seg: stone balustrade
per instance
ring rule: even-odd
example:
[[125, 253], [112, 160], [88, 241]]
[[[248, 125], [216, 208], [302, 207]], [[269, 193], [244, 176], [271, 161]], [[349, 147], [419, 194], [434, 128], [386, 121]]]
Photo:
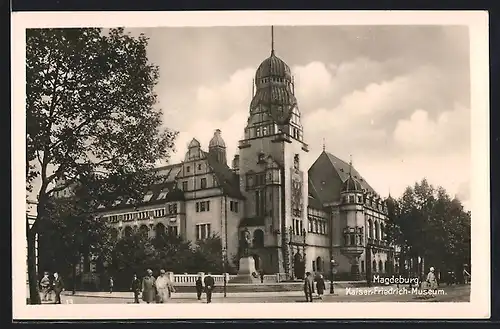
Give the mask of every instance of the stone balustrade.
[[[176, 285], [194, 285], [199, 274], [203, 278], [205, 274], [204, 273], [192, 274], [176, 274], [169, 272], [168, 274], [172, 282]], [[281, 273], [279, 274], [264, 275], [263, 282], [266, 283], [277, 283], [286, 280], [286, 274]], [[214, 278], [216, 285], [222, 285], [224, 282], [224, 274], [214, 274], [210, 275]], [[227, 282], [236, 277], [236, 275], [230, 275], [226, 273], [227, 278]]]

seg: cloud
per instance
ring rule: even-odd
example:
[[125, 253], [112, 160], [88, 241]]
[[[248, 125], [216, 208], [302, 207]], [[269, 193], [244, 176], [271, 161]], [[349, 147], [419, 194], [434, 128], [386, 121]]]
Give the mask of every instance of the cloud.
[[420, 109], [416, 110], [408, 119], [404, 119], [399, 121], [394, 131], [394, 139], [397, 145], [401, 147], [408, 152], [423, 152], [428, 153], [433, 151], [446, 152], [456, 147], [465, 148], [470, 146], [470, 109], [464, 107], [458, 104], [456, 104], [454, 109], [439, 114], [436, 119], [432, 119], [427, 111]]
[[[400, 61], [395, 59], [379, 62], [366, 58], [357, 58], [350, 62], [326, 63], [315, 61], [291, 69], [296, 78], [296, 93], [302, 114], [305, 141], [310, 145], [311, 152], [303, 159], [305, 165], [310, 166], [321, 152], [324, 138], [327, 150], [345, 160], [352, 154], [355, 165], [369, 183], [381, 194], [399, 196], [406, 187], [425, 177], [433, 184], [445, 187], [451, 195], [459, 193], [459, 185], [468, 179], [470, 170], [469, 136], [470, 132], [469, 122], [470, 111], [466, 105], [450, 102], [452, 93], [446, 90], [447, 73], [434, 66], [426, 65], [404, 68]], [[247, 68], [236, 71], [221, 82], [200, 86], [192, 90], [189, 105], [184, 109], [167, 113], [171, 118], [175, 115], [175, 128], [181, 132], [176, 144], [177, 151], [170, 162], [182, 161], [189, 141], [195, 136], [206, 150], [215, 129], [220, 129], [228, 147], [227, 153], [229, 165], [237, 149], [237, 142], [242, 138], [248, 115], [254, 69]]]

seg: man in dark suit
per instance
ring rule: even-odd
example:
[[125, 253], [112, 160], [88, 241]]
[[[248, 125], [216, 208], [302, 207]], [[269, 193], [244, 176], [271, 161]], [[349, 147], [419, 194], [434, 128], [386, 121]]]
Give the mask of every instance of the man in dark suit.
[[199, 274], [196, 281], [196, 285], [197, 299], [200, 300], [201, 300], [201, 296], [203, 291], [203, 287], [202, 276], [200, 275]]
[[215, 282], [209, 271], [205, 277], [204, 280], [207, 303], [211, 303], [212, 292], [215, 286]]
[[314, 290], [314, 280], [312, 274], [309, 272], [307, 272], [304, 281], [304, 291], [306, 299], [307, 302], [311, 302], [313, 301], [312, 297]]
[[134, 275], [131, 286], [131, 290], [133, 291], [134, 295], [134, 303], [140, 303], [139, 300], [139, 295], [141, 291], [142, 285], [141, 281], [138, 278], [136, 274], [134, 274]]
[[57, 272], [55, 272], [54, 275], [53, 286], [53, 290], [55, 294], [55, 304], [61, 304], [61, 298], [60, 296], [62, 291], [64, 291], [64, 284], [62, 280]]

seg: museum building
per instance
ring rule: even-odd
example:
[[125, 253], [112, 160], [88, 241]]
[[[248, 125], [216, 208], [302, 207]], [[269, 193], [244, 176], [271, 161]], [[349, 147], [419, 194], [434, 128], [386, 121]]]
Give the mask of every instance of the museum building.
[[98, 215], [113, 224], [115, 236], [121, 237], [137, 231], [150, 237], [165, 233], [176, 234], [187, 240], [195, 242], [217, 234], [222, 240], [223, 254], [232, 265], [238, 266], [237, 258], [241, 255], [240, 242], [247, 234], [251, 235], [251, 243], [248, 250], [255, 260], [256, 268], [267, 273], [286, 273], [289, 277], [302, 278], [305, 271], [328, 274], [334, 262], [338, 279], [363, 279], [367, 273], [390, 273], [398, 269], [396, 249], [385, 241], [389, 200], [382, 199], [353, 166], [352, 161], [346, 162], [326, 151], [323, 145], [323, 151], [309, 169], [304, 167], [301, 161], [309, 150], [301, 120], [301, 115], [295, 93], [295, 83], [289, 66], [276, 55], [273, 46], [269, 57], [260, 64], [255, 75], [253, 95], [243, 139], [239, 141], [237, 153], [228, 166], [226, 147], [220, 129], [215, 131], [206, 151], [194, 137], [188, 145], [184, 161], [155, 169], [167, 179], [150, 188], [140, 205], [133, 205], [126, 201], [116, 201], [113, 207], [102, 210]]

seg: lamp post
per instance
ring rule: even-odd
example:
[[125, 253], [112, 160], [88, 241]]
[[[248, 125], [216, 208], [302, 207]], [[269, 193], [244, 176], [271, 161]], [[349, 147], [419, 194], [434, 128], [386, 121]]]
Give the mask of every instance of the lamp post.
[[331, 265], [330, 285], [330, 294], [334, 295], [334, 271], [337, 264], [334, 258], [332, 257], [330, 261]]
[[291, 262], [292, 262], [291, 266], [291, 274], [292, 280], [294, 280], [295, 274], [295, 257], [293, 253], [292, 245], [293, 237], [293, 228], [291, 225], [289, 228], [289, 246]]
[[303, 227], [302, 231], [303, 239], [303, 260], [304, 274], [305, 276], [306, 268], [306, 254], [305, 250], [306, 246], [306, 235], [307, 233], [305, 229]]
[[228, 296], [227, 295], [227, 281], [226, 268], [226, 264], [227, 252], [226, 248], [224, 248], [222, 249], [223, 267], [223, 277], [224, 275], [223, 287], [224, 297]]

